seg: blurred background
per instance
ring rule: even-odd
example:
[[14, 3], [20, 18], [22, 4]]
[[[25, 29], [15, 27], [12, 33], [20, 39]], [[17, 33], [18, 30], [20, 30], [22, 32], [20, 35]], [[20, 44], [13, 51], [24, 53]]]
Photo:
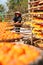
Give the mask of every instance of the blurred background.
[[[28, 3], [27, 5], [28, 1], [29, 0], [0, 0], [0, 11], [3, 12], [11, 12], [9, 13], [14, 12], [17, 10], [21, 11], [22, 13], [26, 13], [27, 11]], [[3, 5], [4, 5], [4, 6], [3, 7]]]
[[[0, 0], [0, 15], [2, 16], [2, 20], [0, 16], [0, 20], [1, 22], [4, 18], [4, 21], [11, 21], [14, 15], [15, 11], [19, 11], [23, 14], [26, 14], [28, 13], [28, 0]], [[28, 20], [28, 16], [26, 15], [27, 16], [24, 15], [23, 18], [23, 19], [27, 20], [25, 18], [27, 17]]]

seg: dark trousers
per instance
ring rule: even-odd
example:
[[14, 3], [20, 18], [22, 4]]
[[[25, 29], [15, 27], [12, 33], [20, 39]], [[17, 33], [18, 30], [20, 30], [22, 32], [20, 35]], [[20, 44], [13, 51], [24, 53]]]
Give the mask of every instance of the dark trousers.
[[20, 32], [20, 27], [16, 27], [15, 30], [16, 32]]

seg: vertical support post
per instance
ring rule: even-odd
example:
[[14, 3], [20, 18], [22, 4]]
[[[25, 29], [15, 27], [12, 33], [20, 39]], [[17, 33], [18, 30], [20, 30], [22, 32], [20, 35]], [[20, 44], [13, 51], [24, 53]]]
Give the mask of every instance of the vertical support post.
[[[32, 29], [32, 25], [31, 27], [31, 44], [33, 44], [33, 38]], [[30, 13], [30, 3], [29, 5], [30, 0], [28, 0], [28, 11], [29, 9], [28, 13]], [[30, 15], [29, 16], [30, 18]]]
[[30, 9], [30, 3], [29, 5], [30, 0], [28, 0], [28, 13], [30, 13], [29, 7]]

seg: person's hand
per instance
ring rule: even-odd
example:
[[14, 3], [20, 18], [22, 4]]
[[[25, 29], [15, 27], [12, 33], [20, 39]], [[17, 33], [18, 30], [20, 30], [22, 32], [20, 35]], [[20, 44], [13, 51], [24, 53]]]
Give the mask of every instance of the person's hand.
[[15, 22], [18, 24], [20, 22]]

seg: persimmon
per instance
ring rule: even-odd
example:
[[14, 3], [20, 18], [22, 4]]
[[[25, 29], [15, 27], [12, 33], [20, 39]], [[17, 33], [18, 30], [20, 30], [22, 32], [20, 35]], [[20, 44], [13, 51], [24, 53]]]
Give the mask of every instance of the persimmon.
[[4, 45], [1, 41], [0, 46], [0, 48]]
[[16, 59], [15, 64], [13, 65], [27, 65], [22, 62]]
[[27, 65], [34, 61], [36, 61], [36, 60], [40, 55], [40, 51], [35, 48], [35, 47], [25, 44], [14, 44], [7, 42], [2, 42], [2, 45], [0, 42], [0, 61], [2, 64], [3, 65]]
[[0, 51], [0, 61], [3, 61], [5, 57], [5, 55], [1, 49]]
[[2, 61], [1, 63], [0, 61], [0, 65], [3, 65]]
[[20, 55], [24, 53], [24, 51], [19, 45], [15, 45], [13, 48], [14, 51], [16, 55]]
[[21, 55], [19, 58], [19, 61], [27, 65], [32, 62], [33, 58], [29, 55], [23, 54], [25, 55]]
[[22, 37], [22, 35], [20, 34], [18, 34], [14, 32], [9, 31], [5, 31], [2, 33], [0, 33], [0, 41], [7, 40], [17, 39]]
[[29, 50], [29, 46], [25, 44], [22, 45], [21, 43], [21, 46], [24, 51], [25, 54], [27, 50], [28, 51]]

